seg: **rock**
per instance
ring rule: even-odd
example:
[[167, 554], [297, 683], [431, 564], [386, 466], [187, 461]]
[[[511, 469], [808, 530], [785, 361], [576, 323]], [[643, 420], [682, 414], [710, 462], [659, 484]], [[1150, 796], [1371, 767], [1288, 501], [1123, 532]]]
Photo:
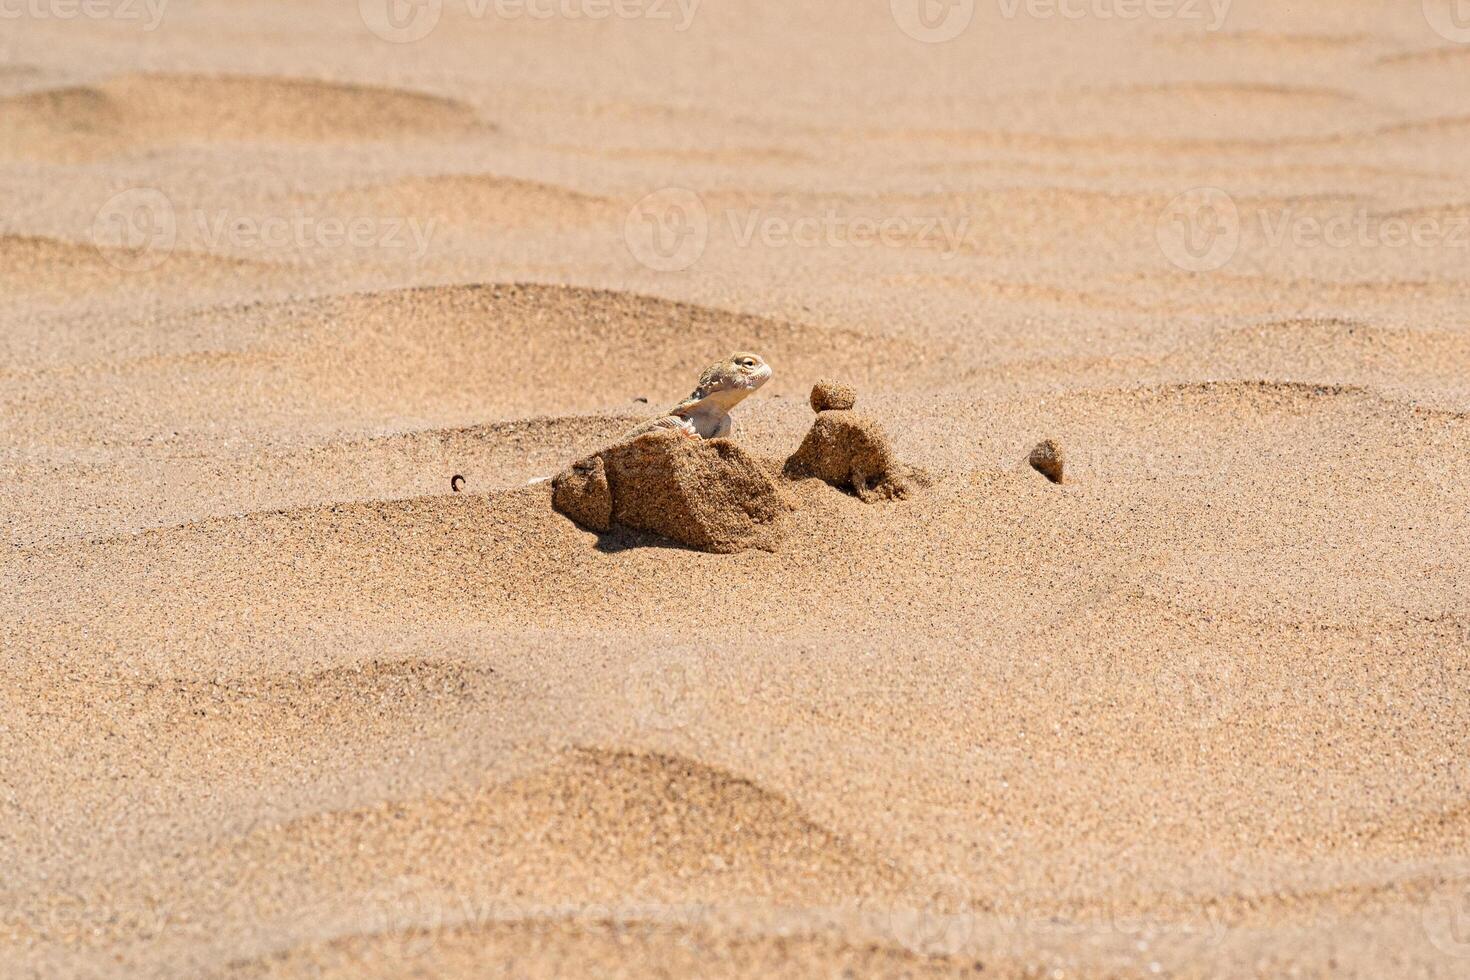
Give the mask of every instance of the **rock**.
[[553, 480], [553, 507], [590, 531], [606, 532], [619, 527], [653, 533], [706, 552], [731, 553], [753, 548], [772, 549], [779, 540], [783, 516], [796, 508], [794, 498], [768, 471], [738, 445], [726, 439], [697, 440], [673, 431], [658, 431], [616, 444], [571, 465]]
[[613, 518], [612, 493], [607, 478], [603, 458], [598, 454], [575, 462], [552, 481], [553, 507], [583, 527], [600, 532], [611, 531]]
[[850, 385], [826, 379], [818, 380], [812, 390], [810, 399], [813, 410], [818, 413], [831, 410], [849, 410], [854, 407], [856, 400], [856, 389]]
[[1046, 439], [1033, 448], [1029, 456], [1030, 465], [1052, 482], [1059, 484], [1063, 482], [1065, 459], [1061, 446], [1056, 440]]
[[[783, 471], [786, 476], [793, 479], [816, 477], [841, 488], [850, 490], [867, 504], [882, 499], [903, 499], [910, 495], [912, 485], [909, 472], [896, 460], [885, 433], [875, 421], [847, 410], [827, 410], [820, 412], [800, 447], [786, 462]], [[813, 402], [818, 399], [814, 389]]]

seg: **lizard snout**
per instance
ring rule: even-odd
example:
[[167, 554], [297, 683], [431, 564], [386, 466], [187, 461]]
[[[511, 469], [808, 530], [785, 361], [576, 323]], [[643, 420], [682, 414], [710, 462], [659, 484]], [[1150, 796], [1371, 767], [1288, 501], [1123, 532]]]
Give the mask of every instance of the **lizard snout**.
[[762, 362], [747, 375], [747, 386], [750, 390], [754, 390], [760, 387], [770, 380], [773, 373], [769, 364]]

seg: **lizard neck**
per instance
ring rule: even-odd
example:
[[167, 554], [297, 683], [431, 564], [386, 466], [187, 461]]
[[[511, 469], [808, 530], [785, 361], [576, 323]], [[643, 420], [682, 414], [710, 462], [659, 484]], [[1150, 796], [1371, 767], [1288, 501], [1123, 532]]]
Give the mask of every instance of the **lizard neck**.
[[671, 413], [689, 420], [700, 437], [711, 438], [726, 427], [730, 410], [751, 393], [748, 389], [729, 389], [712, 392], [701, 398], [696, 393], [674, 408]]
[[727, 389], [712, 392], [700, 398], [692, 396], [680, 408], [681, 413], [689, 415], [696, 413], [706, 414], [713, 413], [723, 415], [741, 402], [752, 392], [748, 389]]
[[688, 400], [679, 406], [675, 413], [688, 419], [699, 436], [703, 438], [712, 438], [723, 430], [728, 431], [729, 410], [746, 396], [749, 392], [741, 390], [715, 392], [699, 400]]

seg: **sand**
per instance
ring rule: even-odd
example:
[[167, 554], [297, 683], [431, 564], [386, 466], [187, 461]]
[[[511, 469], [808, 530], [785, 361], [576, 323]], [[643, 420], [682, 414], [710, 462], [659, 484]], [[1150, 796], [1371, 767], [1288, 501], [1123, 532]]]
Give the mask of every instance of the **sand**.
[[[1470, 975], [1470, 195], [1469, 50], [1444, 4], [1324, 0], [1154, 5], [1124, 18], [1108, 4], [977, 3], [967, 25], [905, 4], [733, 0], [593, 18], [597, 5], [403, 5], [244, 1], [86, 6], [41, 0], [7, 7], [0, 45], [0, 976], [29, 977], [953, 976]], [[811, 427], [814, 382], [843, 382], [928, 484], [905, 499], [870, 503], [808, 479], [778, 549], [714, 555], [645, 541], [613, 548], [552, 510], [548, 477], [686, 393], [702, 365], [737, 348], [762, 353], [776, 377], [736, 410], [738, 442], [757, 459], [786, 459]], [[1054, 485], [1027, 461], [1043, 439], [1065, 448], [1065, 481]]]

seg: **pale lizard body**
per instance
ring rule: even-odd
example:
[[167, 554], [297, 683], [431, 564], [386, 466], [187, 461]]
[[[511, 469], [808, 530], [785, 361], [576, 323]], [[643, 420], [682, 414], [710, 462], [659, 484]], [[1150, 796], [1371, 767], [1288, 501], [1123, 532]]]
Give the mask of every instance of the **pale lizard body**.
[[733, 430], [733, 421], [729, 411], [769, 380], [773, 372], [759, 355], [745, 352], [738, 352], [704, 369], [692, 394], [664, 415], [649, 420], [632, 429], [624, 438], [630, 438], [661, 429], [680, 431], [692, 438], [721, 438], [729, 436]]

